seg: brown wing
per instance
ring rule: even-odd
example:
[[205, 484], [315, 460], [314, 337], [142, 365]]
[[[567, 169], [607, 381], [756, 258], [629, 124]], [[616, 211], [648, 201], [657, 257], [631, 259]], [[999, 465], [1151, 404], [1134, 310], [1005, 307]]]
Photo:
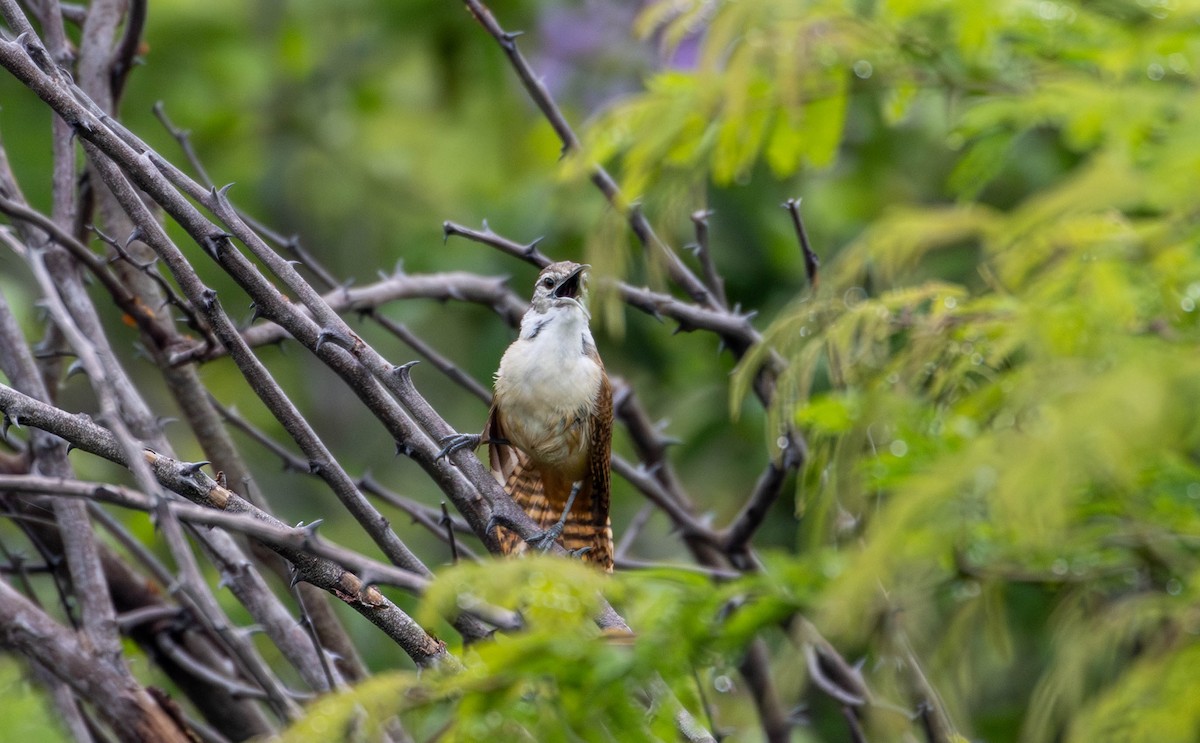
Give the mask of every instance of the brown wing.
[[506, 486], [506, 491], [508, 481], [520, 464], [520, 457], [524, 455], [514, 446], [494, 442], [507, 441], [501, 413], [497, 406], [494, 402], [489, 411], [489, 415], [481, 438], [489, 444], [489, 464], [500, 483]]
[[563, 542], [565, 549], [572, 550], [590, 547], [583, 559], [597, 564], [610, 573], [613, 568], [613, 539], [609, 513], [610, 502], [611, 443], [613, 419], [611, 385], [606, 374], [602, 374], [600, 389], [597, 394], [596, 411], [591, 420], [589, 468], [584, 485], [568, 518], [564, 532]]

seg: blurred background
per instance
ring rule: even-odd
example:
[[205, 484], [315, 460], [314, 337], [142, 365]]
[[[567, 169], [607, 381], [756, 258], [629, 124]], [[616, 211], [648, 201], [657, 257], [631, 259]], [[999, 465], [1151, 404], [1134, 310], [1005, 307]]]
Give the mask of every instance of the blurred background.
[[[812, 577], [798, 598], [850, 658], [866, 657], [870, 672], [903, 666], [892, 622], [903, 628], [963, 730], [986, 740], [1143, 740], [1135, 700], [1161, 692], [1157, 720], [1173, 719], [1167, 740], [1197, 740], [1196, 682], [1179, 663], [1196, 651], [1197, 502], [1200, 493], [1193, 371], [1200, 264], [1194, 196], [1200, 156], [1195, 2], [1002, 2], [974, 9], [928, 0], [900, 3], [677, 3], [682, 22], [654, 2], [498, 0], [489, 6], [518, 42], [590, 149], [614, 171], [670, 244], [693, 242], [692, 211], [711, 208], [712, 251], [730, 296], [809, 378], [785, 378], [778, 416], [800, 421], [814, 446], [812, 463], [777, 503], [754, 544]], [[189, 138], [208, 175], [246, 212], [283, 235], [293, 235], [335, 275], [361, 286], [397, 269], [418, 273], [458, 270], [509, 276], [519, 295], [528, 296], [536, 270], [481, 245], [441, 235], [445, 219], [539, 245], [552, 258], [591, 261], [595, 275], [664, 287], [625, 227], [577, 165], [560, 160], [560, 144], [494, 42], [455, 1], [157, 0], [151, 4], [144, 52], [121, 106], [125, 125], [181, 166], [184, 153], [151, 112], [157, 101]], [[673, 439], [672, 462], [702, 513], [721, 526], [736, 514], [767, 461], [768, 416], [754, 400], [730, 392], [734, 361], [711, 334], [687, 333], [627, 308], [597, 305], [593, 329], [610, 374], [624, 377]], [[331, 373], [287, 342], [258, 352], [353, 476], [366, 473], [405, 496], [436, 506], [441, 495]], [[407, 300], [381, 308], [487, 385], [514, 332], [485, 307]], [[0, 76], [0, 133], [31, 204], [49, 208], [50, 113], [21, 85]], [[278, 516], [291, 523], [332, 517], [323, 533], [370, 551], [319, 481], [282, 470], [273, 454], [243, 438], [258, 489]], [[479, 431], [487, 408], [430, 368], [416, 367], [415, 384], [458, 431]], [[278, 440], [286, 439], [226, 359], [202, 367], [213, 394]], [[800, 196], [809, 237], [828, 270], [820, 296], [809, 291], [795, 234], [781, 201]], [[0, 282], [34, 338], [40, 326], [20, 260], [0, 252]], [[657, 511], [630, 552], [639, 559], [677, 561], [687, 554]], [[386, 507], [398, 533], [431, 567], [450, 561], [446, 546]], [[404, 665], [400, 651], [362, 622], [348, 621], [374, 670]], [[617, 538], [645, 501], [616, 479], [612, 517]], [[396, 364], [415, 358], [411, 350], [365, 322], [358, 332]], [[224, 297], [243, 296], [177, 231], [205, 280]], [[136, 370], [135, 331], [110, 316], [111, 335]], [[88, 410], [86, 383], [68, 381], [61, 405]], [[145, 395], [172, 414], [153, 368], [145, 367]], [[94, 458], [75, 457], [82, 477], [116, 476]], [[182, 456], [200, 457], [186, 434], [176, 442]], [[783, 672], [785, 690], [803, 685], [795, 668]], [[142, 515], [126, 516], [146, 536], [152, 528]], [[744, 704], [726, 719], [753, 721]], [[619, 428], [615, 450], [633, 455]]]

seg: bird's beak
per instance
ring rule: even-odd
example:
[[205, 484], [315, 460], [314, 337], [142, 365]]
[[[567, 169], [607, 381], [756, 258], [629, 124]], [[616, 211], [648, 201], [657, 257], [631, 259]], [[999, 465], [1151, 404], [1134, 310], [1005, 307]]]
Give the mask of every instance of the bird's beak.
[[591, 267], [585, 264], [578, 267], [559, 282], [555, 287], [553, 291], [553, 297], [558, 298], [579, 299], [582, 287], [582, 278], [584, 271]]

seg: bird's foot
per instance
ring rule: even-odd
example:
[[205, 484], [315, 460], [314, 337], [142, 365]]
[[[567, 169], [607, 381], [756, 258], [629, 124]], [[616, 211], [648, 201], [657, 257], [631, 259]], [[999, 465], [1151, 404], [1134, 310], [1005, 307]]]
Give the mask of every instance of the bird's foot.
[[482, 438], [481, 434], [459, 433], [444, 437], [437, 442], [444, 447], [438, 451], [435, 457], [436, 462], [464, 448], [475, 449], [480, 445]]
[[568, 551], [568, 556], [582, 560], [587, 553], [591, 552], [594, 549], [591, 545], [574, 550]]
[[493, 511], [486, 522], [484, 536], [490, 535], [496, 527], [503, 527], [515, 532], [517, 528], [513, 520], [506, 515]]
[[554, 524], [543, 531], [526, 538], [527, 543], [543, 552], [549, 551], [565, 530], [565, 525], [574, 502], [582, 486], [582, 482], [574, 482], [560, 519]]
[[[549, 528], [531, 535], [524, 540], [527, 544], [541, 552], [549, 551], [562, 534], [565, 527], [565, 519], [557, 522]], [[491, 534], [496, 527], [503, 527], [515, 532], [519, 529], [507, 516], [493, 513], [489, 518], [485, 526], [485, 534]]]
[[565, 527], [565, 518], [560, 520], [547, 529], [527, 537], [525, 540], [528, 544], [542, 552], [546, 552], [550, 550], [554, 544], [561, 536]]

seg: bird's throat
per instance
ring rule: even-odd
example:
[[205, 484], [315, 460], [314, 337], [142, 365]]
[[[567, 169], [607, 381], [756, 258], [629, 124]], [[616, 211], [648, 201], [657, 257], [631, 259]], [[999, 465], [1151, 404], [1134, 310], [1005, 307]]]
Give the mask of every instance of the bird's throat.
[[523, 320], [521, 336], [504, 354], [496, 378], [496, 400], [508, 439], [541, 464], [563, 466], [572, 470], [586, 451], [590, 418], [594, 413], [603, 370], [585, 319], [576, 308], [554, 308], [546, 313], [529, 312]]

